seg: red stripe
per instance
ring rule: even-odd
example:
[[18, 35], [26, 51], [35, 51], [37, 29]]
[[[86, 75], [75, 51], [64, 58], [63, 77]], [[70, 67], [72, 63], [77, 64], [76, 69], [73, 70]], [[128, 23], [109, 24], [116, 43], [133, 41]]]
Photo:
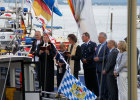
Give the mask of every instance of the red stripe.
[[44, 2], [45, 1], [39, 0], [33, 0], [39, 3], [38, 4], [42, 7], [42, 8], [45, 12], [51, 16], [51, 11], [50, 10]]
[[69, 0], [70, 4], [70, 7], [72, 11], [72, 13], [75, 19], [75, 14], [72, 2], [72, 0]]
[[27, 32], [25, 25], [23, 18], [22, 16], [21, 21], [21, 28], [23, 28], [22, 25], [24, 25], [24, 33], [28, 33]]

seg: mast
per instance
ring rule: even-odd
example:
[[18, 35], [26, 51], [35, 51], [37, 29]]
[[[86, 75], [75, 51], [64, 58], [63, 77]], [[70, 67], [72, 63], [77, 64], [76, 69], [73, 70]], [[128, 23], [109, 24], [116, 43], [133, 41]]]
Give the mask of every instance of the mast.
[[53, 10], [54, 4], [52, 7], [52, 13], [51, 24], [51, 36], [53, 33]]
[[137, 56], [136, 41], [136, 14], [137, 0], [128, 0], [128, 100], [137, 100], [137, 84], [136, 86], [137, 80]]
[[21, 6], [23, 12], [24, 4], [24, 0], [22, 0], [22, 3]]
[[113, 24], [113, 12], [111, 12], [111, 16], [110, 23], [110, 39], [112, 39], [112, 34], [113, 28], [112, 30], [113, 26], [112, 28]]

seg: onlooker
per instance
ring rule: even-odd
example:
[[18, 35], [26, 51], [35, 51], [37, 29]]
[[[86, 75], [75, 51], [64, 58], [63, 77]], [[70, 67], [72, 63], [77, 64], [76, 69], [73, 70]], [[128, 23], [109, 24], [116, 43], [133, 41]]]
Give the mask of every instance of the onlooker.
[[63, 43], [62, 42], [59, 46], [60, 50], [58, 54], [57, 52], [56, 59], [56, 63], [58, 64], [57, 67], [57, 86], [58, 88], [62, 79], [66, 69], [66, 65], [62, 58], [61, 57], [61, 56], [64, 57], [65, 61], [67, 61], [67, 56], [63, 55], [63, 54], [66, 50], [65, 44]]
[[118, 44], [118, 48], [120, 51], [118, 54], [115, 67], [114, 72], [114, 74], [117, 78], [118, 92], [119, 96], [119, 100], [128, 100], [128, 79], [127, 78], [128, 76], [127, 71], [128, 73], [127, 63], [128, 59], [127, 58], [127, 53], [126, 48], [127, 50], [126, 42], [124, 41], [120, 41]]
[[35, 37], [36, 39], [37, 40], [33, 41], [32, 45], [31, 54], [35, 55], [34, 56], [35, 68], [35, 69], [38, 81], [39, 81], [39, 89], [40, 87], [40, 67], [39, 56], [37, 54], [37, 49], [39, 45], [43, 40], [41, 39], [41, 35], [40, 31], [36, 31], [35, 33]]
[[103, 71], [103, 75], [104, 74], [108, 75], [106, 76], [107, 78], [106, 77], [107, 84], [109, 95], [109, 96], [108, 100], [118, 100], [118, 94], [117, 81], [114, 75], [114, 68], [116, 63], [116, 59], [119, 52], [116, 48], [117, 45], [115, 41], [113, 40], [109, 40], [107, 44], [108, 47], [110, 51], [109, 52], [106, 63], [105, 67]]
[[[56, 50], [52, 43], [49, 42], [49, 39], [47, 35], [45, 34], [44, 33], [43, 40], [43, 41], [45, 41], [40, 44], [38, 49], [39, 59], [41, 63], [41, 82], [42, 90], [50, 92], [54, 91], [54, 59], [53, 61], [55, 54], [56, 56]], [[42, 50], [42, 46], [45, 47], [47, 47], [47, 50]]]
[[81, 52], [81, 48], [77, 43], [77, 38], [74, 34], [70, 34], [68, 35], [68, 39], [70, 43], [70, 45], [68, 47], [68, 52], [70, 52], [70, 54], [67, 54], [68, 58], [68, 62], [70, 65], [71, 69], [71, 73], [78, 79], [78, 74], [80, 70], [80, 66]]
[[100, 43], [97, 47], [95, 57], [93, 58], [96, 63], [97, 72], [98, 78], [98, 82], [100, 86], [100, 88], [99, 86], [100, 92], [99, 90], [100, 94], [99, 93], [101, 100], [103, 99], [104, 100], [108, 100], [108, 94], [106, 80], [106, 75], [102, 75], [103, 68], [105, 67], [106, 63], [106, 59], [109, 52], [109, 50], [107, 46], [107, 41], [106, 43], [107, 35], [103, 32], [101, 32], [98, 37], [99, 43]]
[[[60, 49], [59, 53], [57, 53], [56, 58], [56, 63], [58, 64], [57, 67], [57, 87], [58, 89], [63, 77], [66, 70], [66, 65], [62, 58], [63, 57], [66, 62], [67, 60], [67, 56], [64, 55], [64, 54], [66, 50], [65, 44], [64, 43], [60, 43], [59, 47]], [[61, 97], [60, 93], [58, 91], [58, 94], [56, 96], [57, 98]]]
[[94, 61], [93, 62], [93, 58], [95, 54], [96, 43], [95, 43], [90, 40], [90, 36], [89, 33], [85, 32], [87, 33], [83, 33], [82, 35], [82, 39], [84, 43], [81, 45], [82, 55], [82, 59], [81, 59], [83, 63], [84, 74], [85, 82], [87, 88], [92, 91], [97, 95], [95, 96], [99, 96], [99, 91], [97, 78], [96, 73], [96, 65]]
[[[139, 64], [140, 66], [139, 61], [139, 49], [137, 47], [137, 69], [138, 75], [140, 70], [139, 68]], [[127, 44], [127, 37], [124, 39]]]

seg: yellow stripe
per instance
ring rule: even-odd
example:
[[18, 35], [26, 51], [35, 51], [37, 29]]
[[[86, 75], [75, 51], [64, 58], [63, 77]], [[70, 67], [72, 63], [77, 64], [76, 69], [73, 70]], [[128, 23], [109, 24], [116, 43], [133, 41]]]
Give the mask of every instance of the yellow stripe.
[[40, 16], [42, 8], [38, 3], [39, 2], [34, 1], [33, 4], [33, 9], [35, 13], [36, 16]]
[[42, 9], [41, 15], [48, 21], [50, 21], [51, 17], [49, 14], [48, 14], [43, 10]]
[[39, 4], [38, 2], [34, 1], [33, 4], [33, 9], [34, 11], [36, 16], [40, 16], [41, 15], [48, 21], [50, 21], [51, 17], [51, 15], [50, 15], [42, 9], [42, 8]]

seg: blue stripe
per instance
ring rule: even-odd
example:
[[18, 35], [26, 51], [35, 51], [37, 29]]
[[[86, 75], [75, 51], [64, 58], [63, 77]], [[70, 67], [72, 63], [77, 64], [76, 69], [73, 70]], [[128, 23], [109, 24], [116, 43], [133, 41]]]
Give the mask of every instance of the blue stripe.
[[45, 3], [50, 9], [52, 11], [56, 14], [60, 16], [62, 16], [62, 14], [58, 9], [58, 8], [54, 6], [55, 0], [43, 0]]

